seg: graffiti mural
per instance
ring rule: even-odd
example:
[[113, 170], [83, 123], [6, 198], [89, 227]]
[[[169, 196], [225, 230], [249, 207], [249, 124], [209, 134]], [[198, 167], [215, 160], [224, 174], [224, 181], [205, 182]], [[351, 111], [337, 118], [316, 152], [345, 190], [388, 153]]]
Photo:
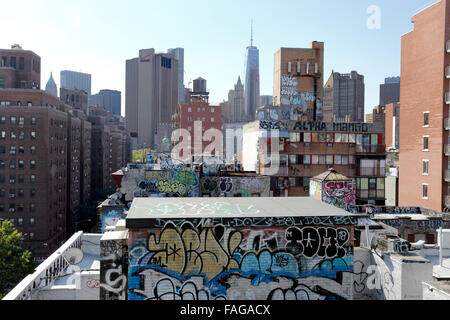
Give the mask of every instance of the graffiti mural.
[[[134, 180], [130, 184], [135, 187], [132, 191], [133, 197], [198, 197], [199, 195], [199, 182], [198, 173], [187, 171], [181, 171], [173, 170], [171, 171], [141, 171], [139, 175], [133, 176]], [[127, 181], [124, 182], [127, 186]]]
[[200, 190], [201, 196], [218, 197], [258, 197], [270, 197], [270, 177], [201, 177]]
[[250, 224], [233, 227], [204, 218], [202, 219], [180, 219], [179, 223], [168, 219], [163, 226], [144, 229], [130, 230], [129, 244], [128, 295], [129, 300], [280, 300], [326, 300], [351, 299], [353, 292], [353, 224], [342, 224], [325, 227], [311, 223], [309, 227], [273, 225], [263, 228]]
[[324, 181], [322, 184], [322, 201], [331, 205], [341, 208], [345, 210], [353, 213], [357, 213], [356, 202], [356, 184], [352, 181]]

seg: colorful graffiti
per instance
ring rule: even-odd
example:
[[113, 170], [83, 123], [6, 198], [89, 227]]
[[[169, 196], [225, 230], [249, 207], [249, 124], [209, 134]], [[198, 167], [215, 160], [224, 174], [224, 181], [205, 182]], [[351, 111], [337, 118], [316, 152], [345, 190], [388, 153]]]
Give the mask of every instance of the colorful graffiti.
[[149, 197], [153, 196], [162, 197], [199, 197], [199, 189], [198, 182], [199, 184], [198, 174], [190, 171], [173, 171], [146, 171], [144, 175], [137, 175], [135, 178], [135, 189], [133, 192], [133, 197]]
[[[341, 225], [334, 227], [291, 227], [271, 226], [267, 228], [258, 228], [253, 225], [235, 228], [211, 223], [211, 219], [203, 219], [197, 224], [185, 220], [179, 225], [169, 220], [162, 228], [139, 229], [135, 234], [131, 228], [129, 241], [131, 248], [129, 257], [128, 296], [130, 300], [230, 300], [241, 300], [252, 299], [261, 300], [296, 299], [300, 300], [351, 299], [353, 292], [352, 274], [353, 270], [353, 227], [349, 225]], [[148, 234], [147, 238], [143, 239], [142, 234]]]
[[353, 213], [357, 213], [356, 202], [356, 184], [352, 181], [327, 181], [322, 183], [322, 201], [329, 204]]

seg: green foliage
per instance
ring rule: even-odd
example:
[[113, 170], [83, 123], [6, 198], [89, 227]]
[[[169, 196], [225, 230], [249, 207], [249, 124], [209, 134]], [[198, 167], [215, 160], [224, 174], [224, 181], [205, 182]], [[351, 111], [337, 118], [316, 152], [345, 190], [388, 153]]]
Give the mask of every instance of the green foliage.
[[21, 246], [23, 241], [22, 234], [18, 232], [10, 221], [0, 221], [0, 299], [11, 289], [16, 285], [27, 275], [33, 272], [36, 264], [33, 261], [32, 253], [28, 250], [23, 250]]

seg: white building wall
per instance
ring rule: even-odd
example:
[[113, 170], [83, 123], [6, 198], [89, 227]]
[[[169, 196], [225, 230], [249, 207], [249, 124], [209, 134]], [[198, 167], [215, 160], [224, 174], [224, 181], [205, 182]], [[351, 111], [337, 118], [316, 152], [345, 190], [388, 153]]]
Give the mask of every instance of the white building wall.
[[258, 151], [258, 145], [259, 131], [254, 131], [246, 132], [244, 128], [243, 141], [242, 150], [243, 166], [245, 171], [256, 171], [257, 167]]

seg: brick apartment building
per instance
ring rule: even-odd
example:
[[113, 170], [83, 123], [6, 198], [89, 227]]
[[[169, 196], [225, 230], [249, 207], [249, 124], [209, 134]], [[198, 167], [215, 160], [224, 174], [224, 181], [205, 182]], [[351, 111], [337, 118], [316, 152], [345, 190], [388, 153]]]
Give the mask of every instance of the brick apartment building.
[[[191, 155], [196, 155], [195, 143], [197, 138], [200, 142], [200, 138], [198, 135], [202, 137], [201, 152], [202, 154], [204, 152], [206, 147], [212, 143], [205, 138], [205, 133], [210, 129], [217, 129], [222, 131], [222, 106], [211, 106], [205, 99], [197, 98], [192, 98], [188, 103], [177, 105], [177, 112], [174, 117], [175, 127], [178, 128], [187, 130], [190, 134]], [[223, 150], [223, 145], [221, 141], [220, 152]], [[214, 151], [211, 155], [218, 155]]]
[[[352, 123], [301, 122], [289, 120], [269, 120], [259, 120], [244, 126], [243, 141], [243, 163], [245, 171], [255, 171], [260, 174], [271, 176], [271, 191], [273, 196], [309, 196], [310, 178], [320, 174], [331, 168], [350, 178], [355, 179], [356, 185], [356, 205], [367, 204], [384, 205], [385, 195], [384, 179], [385, 175], [385, 142], [382, 124]], [[271, 166], [279, 164], [279, 169], [275, 172], [271, 170]], [[279, 152], [279, 160], [271, 152]], [[279, 131], [278, 139], [274, 134], [275, 129]]]
[[450, 181], [449, 150], [450, 141], [449, 134], [449, 115], [450, 95], [449, 91], [450, 83], [450, 0], [441, 0], [414, 15], [411, 20], [414, 25], [414, 29], [402, 37], [401, 60], [400, 105], [400, 148], [399, 160], [400, 164], [399, 177], [399, 205], [424, 207], [440, 211], [450, 207], [449, 186]]
[[0, 152], [0, 218], [11, 220], [20, 232], [24, 234], [24, 247], [34, 247], [36, 257], [44, 257], [66, 240], [66, 216], [68, 205], [68, 177], [69, 155], [68, 144], [69, 123], [67, 111], [69, 107], [63, 105], [59, 99], [42, 91], [27, 89], [0, 89]]
[[32, 51], [24, 50], [18, 45], [14, 45], [9, 49], [0, 49], [0, 88], [11, 88], [34, 89], [40, 89], [40, 74], [41, 60], [39, 56]]
[[286, 105], [293, 108], [296, 120], [303, 121], [313, 121], [322, 119], [323, 89], [324, 43], [315, 41], [311, 43], [310, 48], [281, 48], [274, 54], [274, 74], [273, 97], [274, 104], [279, 106]]

